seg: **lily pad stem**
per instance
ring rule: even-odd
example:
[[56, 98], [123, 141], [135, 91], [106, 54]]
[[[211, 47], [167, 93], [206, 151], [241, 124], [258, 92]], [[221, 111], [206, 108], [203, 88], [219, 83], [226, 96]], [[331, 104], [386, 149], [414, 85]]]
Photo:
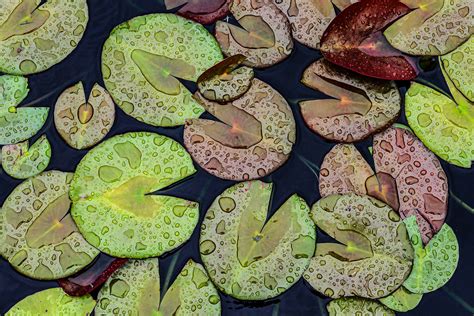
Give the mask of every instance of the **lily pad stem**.
[[164, 295], [168, 289], [171, 279], [172, 276], [175, 269], [176, 264], [178, 259], [180, 255], [181, 249], [174, 254], [174, 255], [169, 266], [168, 270], [163, 287], [162, 292], [161, 290], [162, 295]]
[[465, 209], [474, 214], [474, 208], [469, 205], [466, 203], [461, 199], [457, 196], [450, 190], [449, 193], [452, 198]]

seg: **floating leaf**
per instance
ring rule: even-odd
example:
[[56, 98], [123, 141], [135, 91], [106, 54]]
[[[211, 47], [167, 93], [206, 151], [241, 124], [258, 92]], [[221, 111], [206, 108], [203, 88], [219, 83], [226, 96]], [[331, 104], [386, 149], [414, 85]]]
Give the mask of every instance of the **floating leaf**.
[[65, 90], [58, 99], [55, 106], [54, 117], [56, 128], [63, 139], [72, 147], [76, 149], [84, 149], [93, 146], [102, 140], [111, 129], [115, 119], [115, 106], [112, 99], [107, 91], [98, 84], [95, 84], [87, 101], [82, 82], [80, 82]]
[[[65, 59], [77, 46], [83, 35], [88, 22], [88, 9], [86, 0], [69, 1], [5, 0], [0, 5], [0, 54], [1, 58], [0, 67], [1, 72], [26, 75], [46, 70]], [[65, 21], [65, 13], [68, 13]]]
[[236, 55], [227, 58], [223, 61], [215, 65], [202, 74], [198, 79], [198, 88], [203, 97], [211, 101], [224, 102], [230, 102], [239, 98], [249, 90], [254, 76], [254, 72], [252, 68], [248, 67], [237, 67], [247, 59], [242, 55]]
[[397, 119], [400, 112], [401, 97], [394, 82], [382, 82], [355, 74], [346, 74], [322, 58], [308, 67], [303, 74], [302, 83], [311, 88], [322, 92], [334, 98], [329, 99], [302, 101], [300, 105], [303, 118], [310, 129], [327, 139], [343, 142], [354, 142], [365, 138], [383, 129]]
[[30, 148], [28, 141], [12, 145], [7, 145], [2, 147], [2, 153], [1, 157], [2, 161], [2, 167], [7, 174], [16, 179], [26, 179], [37, 175], [45, 170], [49, 163], [51, 158], [51, 146], [45, 135], [42, 135]]
[[291, 27], [286, 17], [271, 0], [267, 0], [256, 2], [252, 0], [241, 0], [232, 2], [230, 10], [240, 25], [240, 27], [232, 24], [220, 21], [216, 22], [216, 37], [224, 54], [230, 56], [241, 54], [247, 57], [244, 65], [260, 68], [268, 67], [277, 63], [287, 58], [290, 54], [293, 48], [293, 44], [291, 36]]
[[213, 282], [220, 290], [233, 297], [243, 300], [263, 300], [275, 297], [284, 292], [299, 280], [314, 253], [316, 233], [314, 225], [309, 217], [309, 209], [306, 203], [296, 194], [292, 196], [267, 220], [273, 185], [257, 181], [250, 181], [237, 184], [229, 188], [216, 198], [206, 214], [202, 227], [200, 239], [200, 246], [201, 258]]
[[329, 24], [336, 16], [334, 8], [330, 0], [315, 1], [313, 0], [274, 0], [274, 2], [277, 6], [287, 17], [291, 25], [293, 38], [304, 45], [308, 46], [315, 49], [319, 49], [321, 36]]
[[397, 211], [400, 209], [400, 205], [398, 193], [397, 182], [391, 175], [383, 172], [378, 172], [367, 179], [365, 185], [367, 192], [367, 194], [379, 200], [384, 202], [390, 206]]
[[192, 99], [192, 95], [183, 84], [177, 81], [174, 75], [178, 74], [178, 78], [196, 81], [200, 74], [211, 67], [222, 59], [222, 54], [214, 37], [201, 25], [172, 14], [152, 14], [138, 17], [123, 23], [114, 29], [105, 43], [102, 55], [102, 69], [105, 85], [117, 104], [129, 115], [143, 122], [156, 126], [175, 126], [184, 124], [186, 119], [199, 117], [203, 111], [202, 107]]
[[72, 215], [80, 230], [88, 241], [103, 252], [115, 257], [140, 258], [157, 256], [176, 248], [189, 239], [197, 223], [199, 215], [197, 203], [175, 197], [162, 195], [152, 195], [152, 193], [176, 183], [195, 173], [191, 158], [180, 144], [170, 138], [158, 134], [142, 132], [138, 133], [128, 133], [110, 138], [91, 150], [78, 165], [71, 185]]
[[189, 120], [185, 126], [184, 135], [184, 143], [194, 160], [203, 168], [210, 173], [221, 178], [239, 181], [260, 178], [272, 172], [282, 165], [287, 160], [295, 142], [295, 122], [291, 109], [286, 101], [277, 91], [267, 84], [255, 78], [250, 89], [243, 97], [223, 105], [208, 101], [198, 93], [195, 97], [203, 106], [206, 110], [222, 122], [204, 119]]
[[320, 200], [312, 207], [311, 216], [317, 226], [340, 243], [321, 243], [316, 246], [316, 253], [304, 275], [305, 278], [315, 290], [333, 298], [352, 296], [357, 296], [374, 299], [386, 296], [396, 290], [408, 276], [411, 270], [413, 257], [413, 250], [405, 226], [396, 212], [384, 203], [368, 196], [362, 196], [352, 193], [344, 195], [330, 195]]
[[[411, 293], [411, 292], [407, 290], [404, 286], [402, 286], [399, 288], [389, 296], [379, 299], [380, 302], [391, 309], [395, 311], [402, 312], [406, 312], [412, 310], [417, 307], [421, 300], [423, 296], [422, 294]], [[415, 223], [415, 228], [417, 228], [416, 225]]]
[[[43, 107], [34, 108], [26, 107], [16, 108], [26, 97], [29, 91], [27, 79], [19, 76], [4, 75], [0, 77], [0, 145], [13, 144], [21, 142], [30, 138], [40, 130], [44, 124], [48, 116], [49, 108]], [[1, 11], [1, 3], [0, 5], [0, 13]], [[0, 17], [1, 20], [1, 12]]]
[[384, 34], [392, 46], [406, 53], [413, 55], [440, 55], [448, 53], [464, 42], [474, 32], [474, 3], [470, 0], [455, 0], [451, 1], [437, 0], [402, 0], [402, 2], [410, 8], [410, 12], [396, 21], [385, 30]]
[[410, 11], [409, 7], [398, 0], [382, 0], [378, 1], [364, 1], [355, 3], [344, 10], [333, 20], [326, 30], [321, 40], [321, 51], [327, 60], [358, 73], [371, 77], [388, 80], [409, 80], [415, 78], [418, 72], [413, 59], [401, 53], [389, 45], [382, 33], [383, 29], [388, 25]]
[[376, 316], [395, 316], [394, 312], [385, 306], [376, 301], [361, 298], [357, 297], [352, 297], [350, 298], [342, 298], [333, 300], [327, 304], [327, 310], [330, 316], [342, 316], [346, 315], [349, 316], [353, 315]]
[[408, 290], [414, 293], [426, 293], [434, 291], [445, 285], [452, 277], [457, 267], [459, 259], [459, 245], [454, 231], [446, 223], [442, 226], [440, 231], [435, 235], [425, 247], [423, 247], [419, 230], [417, 228], [417, 219], [412, 216], [405, 219], [405, 221], [415, 253], [413, 268], [409, 276], [403, 284]]
[[83, 237], [79, 232], [69, 213], [70, 201], [68, 195], [72, 174], [55, 171], [48, 171], [27, 180], [14, 189], [3, 205], [5, 241], [6, 241], [4, 256], [17, 271], [34, 279], [51, 280], [69, 276], [77, 272], [92, 262], [99, 252], [85, 241]]
[[33, 315], [37, 316], [60, 315], [90, 315], [95, 307], [96, 303], [92, 297], [88, 295], [81, 297], [70, 297], [63, 292], [61, 288], [49, 288], [51, 289], [44, 290], [28, 296], [19, 302], [6, 313], [6, 316], [17, 316], [26, 315], [24, 316]]
[[101, 254], [93, 265], [86, 270], [82, 271], [77, 276], [72, 276], [66, 279], [57, 280], [59, 284], [66, 293], [71, 296], [83, 296], [94, 291], [109, 279], [112, 274], [128, 262], [128, 259], [119, 259], [108, 256], [104, 254]]
[[169, 10], [182, 6], [177, 13], [182, 16], [186, 18], [190, 19], [202, 24], [211, 24], [220, 19], [226, 16], [229, 12], [229, 7], [233, 0], [215, 0], [211, 1], [205, 0], [165, 0], [166, 9]]

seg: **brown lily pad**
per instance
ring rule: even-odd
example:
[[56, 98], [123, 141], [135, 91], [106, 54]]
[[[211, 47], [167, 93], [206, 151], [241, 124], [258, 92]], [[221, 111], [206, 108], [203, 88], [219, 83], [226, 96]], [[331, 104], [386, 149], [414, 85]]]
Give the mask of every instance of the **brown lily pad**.
[[349, 74], [344, 72], [324, 59], [320, 59], [308, 67], [303, 74], [302, 83], [311, 88], [322, 92], [334, 98], [302, 101], [300, 105], [303, 118], [310, 129], [316, 133], [327, 139], [342, 142], [354, 142], [365, 138], [381, 130], [395, 121], [398, 117], [400, 112], [401, 97], [394, 82], [382, 82], [355, 74]]
[[211, 114], [221, 121], [202, 119], [189, 120], [185, 126], [184, 133], [184, 142], [188, 151], [196, 162], [208, 172], [220, 178], [239, 181], [260, 178], [272, 172], [282, 165], [287, 160], [295, 142], [295, 122], [291, 109], [286, 101], [277, 91], [267, 84], [255, 78], [250, 89], [243, 97], [229, 103], [221, 104], [208, 101], [198, 93], [194, 97]]
[[221, 102], [229, 102], [239, 98], [249, 90], [254, 76], [254, 72], [252, 68], [248, 67], [242, 67], [238, 68], [246, 59], [246, 57], [242, 55], [236, 55], [227, 58], [210, 68], [199, 77], [197, 83], [200, 92], [207, 100]]
[[65, 90], [58, 99], [55, 106], [54, 117], [55, 126], [62, 138], [72, 147], [76, 149], [85, 149], [93, 146], [102, 140], [111, 129], [115, 119], [115, 106], [111, 97], [107, 91], [98, 84], [95, 84], [87, 101], [82, 82], [80, 82]]
[[317, 1], [311, 0], [281, 0], [277, 1], [274, 1], [278, 7], [287, 17], [291, 25], [293, 38], [304, 45], [318, 50], [320, 45], [320, 40], [324, 31], [336, 15], [332, 2], [329, 0], [321, 0]]
[[396, 180], [392, 176], [388, 174], [383, 172], [379, 172], [368, 178], [367, 179], [365, 185], [367, 190], [367, 194], [380, 200], [391, 206], [394, 210], [398, 211], [400, 206], [397, 188]]
[[210, 24], [226, 16], [229, 12], [229, 7], [233, 0], [211, 0], [213, 1], [205, 0], [165, 0], [165, 4], [168, 11], [169, 10], [174, 9], [180, 6], [182, 7], [176, 13], [184, 17], [195, 21], [202, 24]]
[[218, 21], [216, 25], [216, 37], [224, 54], [230, 56], [241, 54], [247, 57], [244, 65], [260, 68], [268, 67], [277, 63], [287, 58], [290, 54], [293, 48], [293, 42], [291, 36], [291, 27], [286, 17], [272, 1], [267, 0], [257, 2], [253, 0], [235, 0], [231, 5], [230, 10], [240, 25], [240, 27], [229, 23]]

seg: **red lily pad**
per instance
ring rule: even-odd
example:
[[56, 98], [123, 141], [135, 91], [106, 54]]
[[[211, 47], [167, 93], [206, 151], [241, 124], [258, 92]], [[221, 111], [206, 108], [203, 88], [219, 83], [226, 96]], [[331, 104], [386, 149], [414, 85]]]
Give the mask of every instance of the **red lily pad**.
[[229, 14], [229, 7], [233, 0], [211, 0], [213, 1], [205, 0], [165, 0], [165, 5], [168, 10], [174, 9], [182, 6], [177, 12], [177, 14], [202, 24], [210, 24], [224, 17]]
[[413, 58], [405, 55], [391, 46], [387, 41], [382, 33], [387, 26], [399, 18], [410, 12], [410, 8], [398, 0], [380, 0], [378, 1], [364, 1], [355, 3], [345, 9], [333, 20], [326, 30], [321, 40], [321, 51], [328, 60], [343, 67], [367, 76], [387, 80], [410, 80], [415, 78], [418, 72]]
[[101, 255], [98, 260], [88, 269], [74, 276], [67, 278], [58, 280], [59, 284], [68, 295], [73, 296], [83, 296], [95, 290], [108, 280], [111, 275], [128, 261], [128, 259], [114, 258], [101, 253]]

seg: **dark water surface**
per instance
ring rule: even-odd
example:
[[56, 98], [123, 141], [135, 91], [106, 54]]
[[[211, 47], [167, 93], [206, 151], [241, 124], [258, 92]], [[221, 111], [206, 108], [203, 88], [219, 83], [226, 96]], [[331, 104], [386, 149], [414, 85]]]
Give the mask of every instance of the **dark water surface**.
[[[87, 151], [77, 151], [67, 146], [55, 129], [52, 116], [53, 107], [58, 97], [63, 90], [79, 81], [83, 81], [87, 96], [95, 82], [103, 83], [100, 67], [102, 45], [113, 27], [135, 16], [165, 11], [162, 0], [89, 0], [90, 21], [84, 37], [77, 49], [63, 62], [43, 73], [29, 77], [30, 93], [24, 104], [51, 107], [50, 116], [42, 131], [33, 140], [45, 133], [53, 147], [52, 159], [48, 169], [73, 172], [75, 167]], [[299, 84], [303, 70], [313, 61], [320, 57], [320, 53], [297, 44], [293, 54], [281, 64], [257, 72], [257, 77], [269, 83], [287, 99], [293, 109], [297, 125], [297, 142], [291, 157], [285, 165], [262, 180], [274, 182], [275, 190], [272, 213], [290, 196], [296, 192], [311, 205], [319, 199], [317, 169], [325, 155], [334, 145], [313, 134], [305, 125], [298, 110], [297, 101], [324, 96]], [[474, 213], [461, 205], [460, 200], [474, 207], [474, 168], [467, 170], [442, 163], [449, 179], [450, 195], [447, 222], [457, 234], [460, 248], [460, 262], [454, 277], [441, 289], [424, 296], [419, 306], [405, 315], [474, 315]], [[282, 295], [271, 301], [253, 304], [240, 302], [221, 294], [223, 315], [327, 315], [325, 305], [329, 300], [318, 295], [301, 279], [296, 285]], [[56, 282], [44, 282], [31, 280], [15, 272], [5, 260], [0, 259], [0, 314], [3, 314], [17, 302], [26, 296], [44, 289], [57, 286]], [[172, 189], [169, 193], [175, 195], [199, 201], [201, 208], [201, 220], [214, 198], [233, 183], [213, 177], [198, 167], [198, 171], [193, 178]], [[170, 271], [173, 280], [189, 258], [201, 263], [198, 249], [199, 225], [191, 239], [182, 247], [164, 257], [160, 262], [162, 284]], [[126, 115], [117, 107], [117, 119], [108, 137], [131, 131], [150, 131], [167, 135], [182, 143], [183, 128], [157, 128], [141, 123]], [[4, 201], [13, 188], [22, 182], [11, 178], [0, 169], [0, 204]], [[448, 92], [439, 68], [420, 75], [423, 80], [429, 81]], [[368, 147], [372, 144], [370, 140], [356, 144], [367, 160], [371, 161]], [[401, 94], [406, 92], [407, 83], [400, 83]], [[403, 113], [398, 122], [407, 123]], [[322, 233], [318, 232], [318, 240], [325, 238]], [[173, 260], [177, 264], [171, 269]]]

